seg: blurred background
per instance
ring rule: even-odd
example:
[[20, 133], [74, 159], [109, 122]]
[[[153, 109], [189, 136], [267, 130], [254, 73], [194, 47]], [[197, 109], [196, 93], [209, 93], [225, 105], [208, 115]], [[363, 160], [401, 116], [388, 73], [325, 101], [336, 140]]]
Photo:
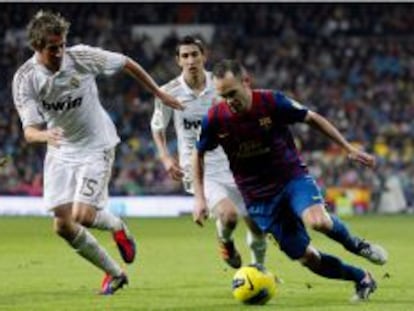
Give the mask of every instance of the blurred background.
[[[372, 212], [411, 212], [414, 204], [414, 21], [414, 5], [409, 3], [399, 4], [340, 3], [322, 4], [265, 3], [231, 4], [209, 3], [201, 4], [179, 3], [152, 4], [148, 3], [70, 3], [62, 4], [2, 3], [0, 10], [0, 156], [9, 156], [8, 164], [0, 169], [0, 196], [42, 196], [42, 170], [45, 147], [27, 144], [23, 139], [21, 126], [11, 98], [11, 83], [14, 72], [33, 53], [26, 44], [25, 27], [32, 15], [39, 9], [49, 9], [61, 12], [71, 23], [68, 45], [82, 43], [124, 53], [138, 61], [161, 85], [180, 73], [174, 58], [176, 39], [185, 34], [197, 35], [205, 41], [209, 49], [208, 69], [215, 60], [223, 58], [238, 58], [254, 76], [254, 87], [280, 89], [305, 105], [327, 117], [349, 140], [378, 156], [378, 168], [374, 171], [349, 163], [341, 151], [326, 138], [314, 132], [304, 125], [295, 126], [293, 130], [304, 157], [325, 193], [329, 207], [342, 215]], [[120, 75], [113, 78], [99, 80], [101, 100], [115, 122], [122, 141], [118, 148], [110, 189], [111, 196], [155, 196], [185, 195], [181, 184], [170, 180], [157, 158], [151, 136], [149, 123], [153, 109], [153, 98], [128, 76]], [[175, 137], [171, 128], [169, 132], [170, 150], [176, 151]]]

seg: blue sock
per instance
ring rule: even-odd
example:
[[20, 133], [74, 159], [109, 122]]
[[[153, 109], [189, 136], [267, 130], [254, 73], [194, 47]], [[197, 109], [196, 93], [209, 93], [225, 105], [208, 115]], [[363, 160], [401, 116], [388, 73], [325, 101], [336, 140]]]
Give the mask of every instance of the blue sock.
[[358, 243], [359, 239], [352, 236], [344, 223], [339, 218], [334, 215], [330, 215], [331, 218], [333, 223], [333, 226], [330, 232], [327, 233], [327, 236], [336, 241], [340, 243], [349, 251], [356, 254], [358, 253]]
[[321, 276], [328, 278], [334, 279], [351, 280], [358, 283], [365, 277], [365, 272], [361, 269], [354, 266], [343, 263], [340, 259], [331, 255], [320, 253], [320, 257], [321, 256], [319, 265], [316, 267], [309, 267], [313, 272]]

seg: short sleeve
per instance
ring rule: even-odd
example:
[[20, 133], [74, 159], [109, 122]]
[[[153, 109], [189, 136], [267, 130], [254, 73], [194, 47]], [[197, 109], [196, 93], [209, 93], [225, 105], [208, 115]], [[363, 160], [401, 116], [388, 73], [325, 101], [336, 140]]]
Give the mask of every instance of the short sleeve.
[[34, 94], [29, 78], [21, 73], [17, 73], [14, 77], [12, 85], [12, 89], [13, 101], [16, 108], [19, 116], [22, 123], [23, 128], [28, 126], [41, 124], [45, 122], [43, 116], [39, 110], [39, 104]]
[[217, 136], [215, 132], [211, 122], [209, 119], [209, 115], [207, 115], [203, 117], [201, 125], [201, 131], [199, 139], [196, 144], [197, 151], [204, 152], [217, 148], [218, 146]]
[[173, 113], [172, 108], [169, 107], [165, 105], [156, 97], [154, 101], [154, 111], [151, 120], [151, 130], [154, 132], [161, 131], [165, 131], [171, 119]]
[[78, 66], [79, 66], [81, 70], [92, 73], [96, 75], [102, 74], [105, 75], [112, 75], [120, 71], [124, 67], [127, 60], [126, 56], [120, 53], [113, 52], [101, 49], [102, 48], [93, 47], [85, 45], [78, 45], [71, 48], [68, 53], [73, 59]]
[[299, 122], [303, 122], [308, 112], [308, 108], [307, 108], [298, 102], [282, 93], [283, 92], [275, 92], [273, 96], [275, 100], [276, 106], [276, 116], [284, 122], [289, 124]]

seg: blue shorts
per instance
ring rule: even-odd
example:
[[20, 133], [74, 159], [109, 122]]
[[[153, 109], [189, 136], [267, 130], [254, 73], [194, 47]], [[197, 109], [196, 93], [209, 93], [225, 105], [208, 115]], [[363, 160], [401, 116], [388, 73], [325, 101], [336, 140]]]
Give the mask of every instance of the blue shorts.
[[299, 259], [303, 256], [310, 242], [310, 238], [302, 221], [301, 216], [306, 209], [316, 204], [323, 204], [324, 202], [321, 192], [314, 179], [309, 175], [304, 175], [291, 180], [279, 193], [265, 201], [254, 201], [248, 205], [248, 213], [257, 224], [264, 232], [272, 234], [279, 244], [282, 251], [286, 253], [291, 259]]

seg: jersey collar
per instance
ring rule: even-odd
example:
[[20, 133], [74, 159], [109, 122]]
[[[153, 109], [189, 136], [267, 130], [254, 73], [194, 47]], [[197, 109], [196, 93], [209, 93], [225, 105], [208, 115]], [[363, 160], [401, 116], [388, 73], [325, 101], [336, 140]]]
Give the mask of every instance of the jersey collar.
[[[210, 91], [212, 86], [212, 79], [211, 72], [205, 71], [204, 70], [204, 74], [206, 78], [206, 83], [205, 87], [201, 93], [198, 96], [200, 96], [204, 95]], [[197, 98], [197, 96], [189, 86], [187, 84], [185, 81], [184, 76], [182, 73], [179, 77], [179, 81], [182, 86], [184, 90], [187, 95], [196, 96]]]

